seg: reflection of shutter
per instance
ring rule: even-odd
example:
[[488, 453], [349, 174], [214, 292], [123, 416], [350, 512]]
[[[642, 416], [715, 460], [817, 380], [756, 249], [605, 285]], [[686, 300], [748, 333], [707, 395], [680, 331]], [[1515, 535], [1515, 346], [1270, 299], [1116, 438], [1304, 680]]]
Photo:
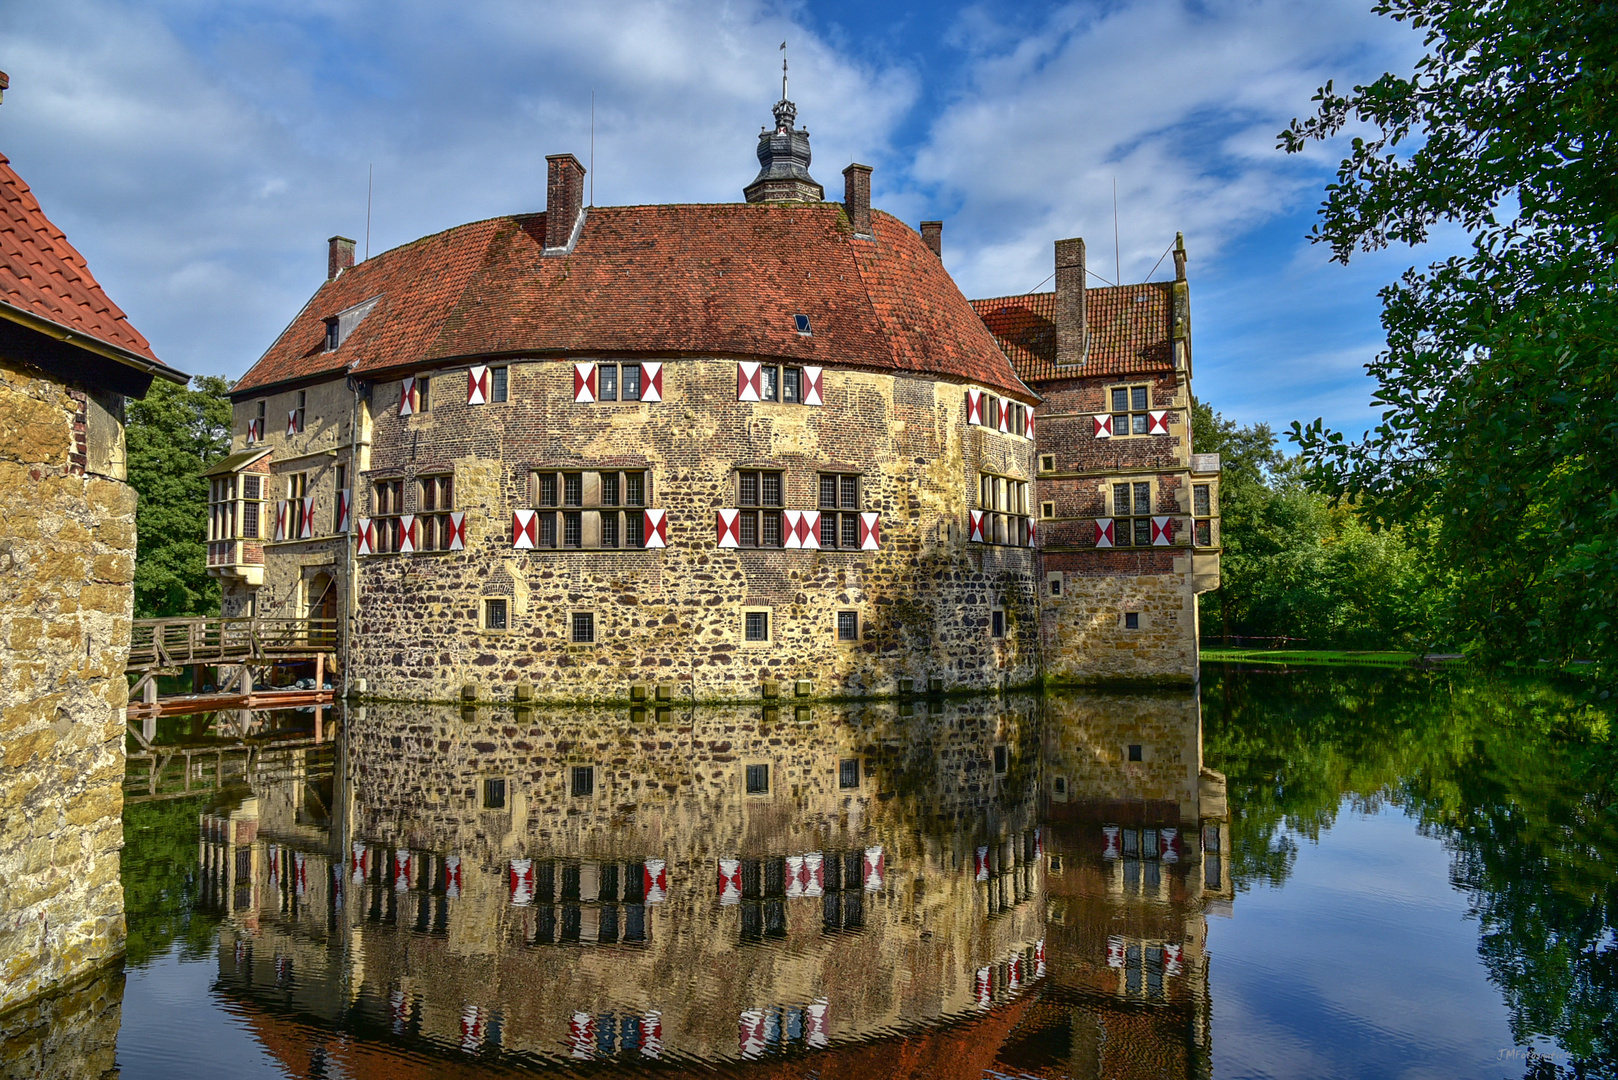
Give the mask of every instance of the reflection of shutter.
[[661, 509], [645, 509], [644, 514], [644, 548], [665, 548], [667, 544], [667, 526], [666, 511]]
[[419, 404], [419, 398], [417, 390], [415, 377], [405, 377], [401, 383], [401, 394], [399, 412], [400, 417], [410, 416], [414, 414]]
[[967, 423], [981, 425], [983, 421], [983, 411], [982, 390], [968, 389], [966, 393], [966, 417]]
[[1173, 543], [1174, 532], [1173, 519], [1165, 516], [1152, 518], [1152, 545], [1157, 546], [1166, 546]]
[[825, 1048], [829, 1043], [829, 1001], [821, 997], [808, 1005], [805, 1011], [806, 1019], [805, 1042], [811, 1048]]
[[1160, 830], [1160, 835], [1162, 843], [1162, 853], [1161, 858], [1164, 863], [1171, 863], [1178, 862], [1180, 855], [1180, 844], [1179, 829], [1172, 827], [1165, 827]]
[[640, 1054], [644, 1057], [655, 1059], [660, 1057], [663, 1044], [660, 1012], [653, 1010], [646, 1013], [639, 1023], [641, 1036]]
[[465, 546], [466, 528], [465, 520], [466, 516], [464, 512], [453, 512], [447, 516], [448, 532], [444, 546], [446, 550], [463, 550]]
[[1098, 414], [1093, 416], [1094, 428], [1094, 437], [1098, 439], [1110, 438], [1113, 434], [1112, 425], [1112, 418], [1110, 414], [1104, 415]]
[[1123, 968], [1125, 961], [1125, 944], [1122, 936], [1114, 935], [1107, 938], [1106, 945], [1106, 961], [1108, 966], [1114, 968]]
[[804, 367], [802, 371], [803, 384], [802, 391], [802, 404], [813, 406], [823, 406], [823, 369], [819, 367]]
[[1023, 975], [1022, 956], [1014, 954], [1007, 961], [1007, 991], [1015, 991], [1021, 988]]
[[719, 898], [721, 905], [728, 906], [739, 904], [741, 897], [740, 860], [733, 858], [721, 858], [718, 862], [719, 869], [718, 884]]
[[1044, 978], [1047, 973], [1045, 939], [1040, 939], [1035, 946], [1035, 962], [1034, 979]]
[[1114, 546], [1115, 538], [1115, 525], [1113, 519], [1099, 519], [1094, 522], [1095, 526], [1095, 537], [1094, 546], [1098, 548], [1110, 548]]
[[1183, 973], [1183, 944], [1165, 944], [1164, 948], [1165, 974], [1175, 978]]
[[596, 1048], [597, 1036], [596, 1021], [590, 1014], [583, 1012], [573, 1012], [569, 1022], [569, 1036], [570, 1056], [577, 1060], [587, 1060], [593, 1058]]
[[864, 887], [866, 891], [879, 891], [884, 887], [885, 871], [885, 861], [883, 848], [878, 845], [867, 848], [864, 853], [863, 865], [864, 873]]
[[482, 405], [487, 403], [489, 391], [489, 376], [487, 366], [478, 365], [468, 368], [468, 378], [467, 405]]
[[512, 859], [509, 866], [509, 897], [512, 904], [524, 906], [531, 904], [534, 896], [534, 875], [531, 859]]
[[643, 865], [643, 889], [646, 905], [663, 903], [667, 899], [668, 885], [666, 862], [662, 859], [647, 859]]
[[413, 859], [410, 851], [400, 850], [395, 853], [394, 864], [394, 887], [396, 892], [405, 892], [409, 891], [413, 874]]
[[989, 1009], [992, 1005], [992, 972], [990, 967], [984, 967], [977, 970], [974, 984], [977, 1006], [981, 1009]]
[[746, 1061], [762, 1057], [765, 1049], [765, 1013], [760, 1008], [742, 1011], [739, 1018], [739, 1048], [741, 1057]]
[[785, 888], [784, 895], [790, 899], [800, 898], [804, 896], [804, 885], [805, 877], [803, 856], [790, 855], [785, 858]]
[[531, 549], [537, 546], [537, 514], [534, 510], [518, 509], [513, 512], [513, 548], [518, 549]]
[[978, 882], [987, 882], [989, 878], [988, 846], [980, 846], [975, 849], [974, 856], [974, 880]]
[[761, 401], [762, 385], [762, 377], [760, 371], [760, 364], [755, 362], [738, 362], [737, 373], [737, 401]]
[[1169, 434], [1169, 413], [1165, 411], [1153, 411], [1148, 414], [1149, 419], [1148, 434]]
[[969, 527], [968, 542], [984, 543], [984, 523], [985, 515], [983, 511], [973, 510], [969, 512]]
[[576, 363], [574, 375], [574, 402], [579, 403], [590, 403], [596, 401], [597, 393], [597, 371], [595, 363]]
[[362, 517], [358, 519], [356, 554], [361, 556], [374, 554], [374, 529], [371, 519]]
[[862, 550], [878, 550], [880, 543], [880, 530], [879, 513], [873, 512], [861, 512], [859, 526], [859, 545]]
[[661, 402], [663, 398], [663, 378], [661, 362], [642, 363], [642, 379], [640, 400], [644, 402]]
[[720, 548], [734, 548], [739, 546], [739, 511], [735, 509], [721, 509], [716, 512], [717, 543]]
[[804, 855], [804, 870], [805, 878], [803, 895], [810, 898], [823, 896], [824, 886], [824, 855], [818, 851]]
[[362, 884], [368, 875], [370, 867], [370, 852], [364, 843], [356, 841], [352, 844], [351, 865], [351, 879], [354, 884]]
[[401, 554], [409, 554], [415, 552], [418, 540], [417, 522], [414, 515], [403, 515], [399, 518], [400, 536], [398, 551]]

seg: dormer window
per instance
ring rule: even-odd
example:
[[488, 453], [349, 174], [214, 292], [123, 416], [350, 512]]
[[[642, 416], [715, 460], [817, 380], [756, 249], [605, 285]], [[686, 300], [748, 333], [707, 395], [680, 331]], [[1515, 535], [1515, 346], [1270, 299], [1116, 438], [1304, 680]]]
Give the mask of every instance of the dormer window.
[[812, 332], [810, 320], [806, 314], [799, 313], [793, 316], [796, 329], [799, 334], [805, 336], [810, 336]]
[[325, 320], [326, 327], [325, 350], [329, 352], [334, 351], [340, 346], [340, 320], [336, 317], [332, 317]]
[[361, 322], [373, 309], [380, 299], [379, 295], [340, 312], [336, 315], [326, 318], [325, 351], [334, 351], [340, 348]]

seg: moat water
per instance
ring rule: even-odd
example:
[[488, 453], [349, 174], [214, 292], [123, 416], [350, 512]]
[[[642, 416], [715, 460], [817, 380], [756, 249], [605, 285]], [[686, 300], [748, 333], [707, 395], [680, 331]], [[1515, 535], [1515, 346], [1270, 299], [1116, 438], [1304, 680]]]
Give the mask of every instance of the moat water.
[[211, 717], [166, 721], [159, 742], [182, 747], [152, 779], [150, 760], [131, 761], [123, 865], [130, 948], [121, 968], [74, 990], [0, 1048], [0, 1076], [404, 1078], [570, 1074], [837, 1077], [1618, 1077], [1618, 755], [1608, 713], [1552, 686], [1460, 675], [1347, 669], [1232, 669], [1208, 665], [1198, 694], [1077, 693], [847, 705], [569, 711], [380, 705], [323, 714], [319, 743], [309, 712], [256, 717], [254, 754], [205, 752], [233, 740]]

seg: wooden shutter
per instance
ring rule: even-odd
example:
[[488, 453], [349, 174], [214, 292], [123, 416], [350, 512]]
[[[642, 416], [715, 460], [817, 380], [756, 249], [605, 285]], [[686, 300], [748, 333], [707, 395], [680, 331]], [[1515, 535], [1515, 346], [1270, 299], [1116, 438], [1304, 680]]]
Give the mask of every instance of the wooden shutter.
[[1114, 519], [1096, 519], [1095, 524], [1095, 548], [1109, 548], [1114, 546], [1115, 536]]
[[1173, 544], [1174, 534], [1174, 518], [1166, 516], [1152, 518], [1152, 545], [1157, 546], [1166, 546]]
[[415, 377], [411, 376], [403, 379], [401, 383], [401, 393], [399, 411], [401, 417], [413, 415], [419, 406], [419, 395], [417, 390]]
[[403, 515], [399, 517], [400, 527], [400, 540], [398, 552], [402, 554], [410, 554], [416, 551], [418, 540], [418, 529], [415, 515]]
[[819, 367], [804, 367], [802, 376], [803, 380], [802, 391], [802, 404], [810, 406], [823, 406], [823, 369]]
[[1169, 435], [1169, 419], [1170, 413], [1166, 411], [1153, 411], [1148, 413], [1149, 419], [1148, 433], [1156, 435]]
[[644, 548], [665, 548], [667, 544], [667, 526], [666, 511], [662, 509], [645, 509], [644, 514]]
[[1094, 426], [1094, 438], [1099, 439], [1104, 439], [1112, 437], [1112, 414], [1097, 414], [1093, 416]]
[[574, 368], [574, 402], [579, 403], [592, 403], [596, 401], [597, 395], [597, 372], [595, 363], [575, 363]]
[[739, 511], [735, 509], [721, 509], [716, 511], [716, 521], [717, 543], [720, 548], [735, 548], [739, 546]]
[[873, 512], [861, 512], [859, 522], [859, 545], [862, 550], [878, 550], [880, 543], [880, 530], [879, 513]]
[[467, 405], [485, 405], [488, 400], [490, 384], [488, 369], [486, 365], [475, 365], [468, 369]]
[[466, 525], [465, 520], [466, 516], [465, 512], [452, 512], [447, 516], [448, 529], [446, 549], [454, 551], [463, 550], [465, 546]]
[[737, 371], [737, 401], [761, 401], [762, 387], [762, 379], [759, 362], [738, 362]]
[[641, 402], [661, 402], [663, 398], [663, 364], [659, 362], [642, 363]]
[[536, 547], [538, 530], [536, 511], [527, 509], [518, 509], [513, 512], [513, 548], [518, 549], [532, 549]]
[[969, 388], [966, 392], [966, 420], [968, 424], [982, 425], [983, 421], [983, 394], [981, 390]]
[[358, 518], [356, 534], [356, 554], [362, 556], [372, 555], [374, 551], [374, 529], [371, 518]]

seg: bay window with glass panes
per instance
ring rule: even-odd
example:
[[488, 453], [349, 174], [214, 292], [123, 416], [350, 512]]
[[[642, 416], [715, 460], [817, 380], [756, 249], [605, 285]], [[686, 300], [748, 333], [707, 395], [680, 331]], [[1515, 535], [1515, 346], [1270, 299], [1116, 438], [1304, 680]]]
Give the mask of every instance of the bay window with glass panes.
[[1212, 547], [1214, 543], [1213, 517], [1215, 513], [1212, 495], [1211, 485], [1206, 483], [1194, 483], [1192, 487], [1193, 531], [1193, 541], [1196, 547]]
[[244, 540], [256, 541], [263, 539], [261, 525], [263, 518], [262, 501], [264, 477], [250, 474], [229, 474], [211, 478], [209, 492], [208, 562], [210, 567], [237, 565], [247, 561], [239, 543]]
[[543, 548], [603, 550], [644, 548], [645, 509], [650, 501], [650, 478], [646, 470], [594, 470], [545, 470], [532, 473], [530, 483], [531, 505], [538, 509], [537, 547]]

